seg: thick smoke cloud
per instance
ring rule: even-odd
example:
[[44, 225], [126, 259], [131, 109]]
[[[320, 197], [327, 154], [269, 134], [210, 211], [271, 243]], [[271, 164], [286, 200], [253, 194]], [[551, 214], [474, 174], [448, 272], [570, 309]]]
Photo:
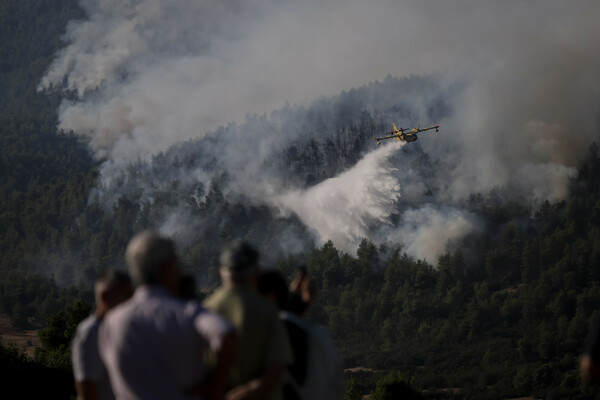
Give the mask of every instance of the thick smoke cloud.
[[388, 235], [387, 240], [392, 243], [403, 243], [405, 252], [417, 258], [426, 260], [434, 264], [440, 254], [450, 251], [455, 247], [460, 245], [459, 241], [474, 231], [478, 231], [483, 228], [477, 217], [471, 213], [458, 209], [443, 206], [439, 207], [432, 204], [427, 204], [422, 207], [411, 209], [405, 212], [402, 218], [401, 227], [392, 231]]
[[[568, 180], [589, 143], [597, 137], [598, 108], [600, 91], [599, 2], [589, 0], [570, 3], [561, 1], [485, 2], [462, 0], [443, 2], [407, 0], [277, 2], [273, 0], [232, 1], [80, 0], [88, 18], [68, 25], [64, 47], [41, 82], [39, 88], [63, 87], [79, 94], [76, 101], [64, 101], [60, 108], [60, 128], [87, 136], [96, 155], [103, 160], [102, 185], [110, 191], [112, 175], [137, 159], [146, 159], [178, 142], [203, 135], [221, 125], [241, 120], [246, 113], [267, 113], [288, 103], [301, 104], [392, 75], [397, 76], [438, 73], [448, 85], [457, 84], [463, 88], [453, 100], [454, 115], [441, 122], [442, 135], [420, 141], [425, 149], [450, 166], [433, 205], [405, 213], [400, 231], [405, 238], [427, 238], [433, 253], [446, 250], [447, 241], [464, 235], [476, 225], [473, 217], [451, 207], [475, 191], [485, 193], [495, 187], [510, 187], [533, 202], [560, 199], [568, 194]], [[372, 221], [385, 221], [385, 203], [401, 195], [417, 203], [423, 195], [417, 182], [402, 182], [411, 175], [403, 173], [395, 184], [391, 168], [384, 173], [377, 188], [366, 169], [386, 162], [389, 149], [376, 151], [345, 174], [307, 190], [277, 188], [278, 175], [261, 164], [266, 157], [298, 139], [298, 134], [283, 135], [267, 129], [232, 137], [230, 149], [214, 149], [215, 156], [230, 170], [239, 172], [234, 191], [297, 216], [324, 238], [328, 236], [344, 247], [362, 235], [372, 235]], [[348, 208], [331, 209], [325, 197], [338, 196]], [[353, 175], [352, 185], [362, 185], [363, 191], [350, 192], [344, 181]], [[406, 247], [415, 256], [433, 258], [409, 243]], [[359, 198], [370, 195], [374, 198], [364, 203]]]

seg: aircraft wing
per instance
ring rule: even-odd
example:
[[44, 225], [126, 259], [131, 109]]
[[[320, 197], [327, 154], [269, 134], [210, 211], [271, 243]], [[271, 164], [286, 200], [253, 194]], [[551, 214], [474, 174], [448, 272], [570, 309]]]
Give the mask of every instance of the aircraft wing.
[[429, 130], [435, 129], [437, 133], [438, 131], [439, 133], [439, 124], [437, 124], [437, 125], [421, 129], [418, 129], [418, 132], [428, 131]]
[[377, 140], [384, 140], [389, 139], [396, 138], [400, 137], [397, 135], [391, 135], [382, 137], [378, 138], [374, 138]]

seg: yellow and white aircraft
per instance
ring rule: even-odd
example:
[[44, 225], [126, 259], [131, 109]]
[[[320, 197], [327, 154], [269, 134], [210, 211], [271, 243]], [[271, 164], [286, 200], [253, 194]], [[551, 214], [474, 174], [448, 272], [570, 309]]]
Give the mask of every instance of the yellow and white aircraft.
[[398, 129], [394, 123], [393, 126], [393, 131], [387, 132], [388, 136], [378, 138], [374, 138], [378, 145], [380, 145], [382, 140], [390, 139], [395, 138], [397, 141], [412, 142], [416, 141], [418, 139], [417, 134], [418, 133], [430, 130], [435, 129], [436, 132], [439, 132], [439, 124], [429, 127], [421, 129], [422, 128], [404, 129], [402, 128]]

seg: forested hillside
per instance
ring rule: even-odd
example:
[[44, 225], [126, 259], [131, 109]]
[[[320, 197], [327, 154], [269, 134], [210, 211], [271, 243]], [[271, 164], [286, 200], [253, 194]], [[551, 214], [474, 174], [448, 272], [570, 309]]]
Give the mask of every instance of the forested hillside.
[[[306, 222], [306, 215], [289, 206], [289, 198], [276, 191], [273, 202], [264, 201], [266, 186], [254, 186], [247, 176], [272, 175], [274, 186], [302, 194], [347, 172], [373, 152], [373, 137], [390, 129], [392, 121], [405, 126], [442, 119], [453, 113], [453, 94], [461, 90], [460, 85], [444, 85], [438, 76], [389, 77], [307, 105], [287, 105], [266, 115], [248, 115], [245, 120], [209, 132], [106, 174], [107, 159], [93, 158], [85, 139], [70, 132], [57, 132], [59, 101], [74, 94], [57, 91], [36, 92], [40, 80], [61, 46], [60, 38], [70, 20], [84, 17], [75, 0], [53, 4], [43, 0], [0, 1], [0, 308], [18, 328], [39, 327], [42, 346], [31, 361], [4, 345], [0, 349], [2, 371], [15, 371], [14, 385], [23, 391], [19, 373], [58, 377], [66, 393], [70, 393], [68, 344], [75, 326], [92, 308], [91, 284], [96, 274], [108, 265], [123, 267], [123, 249], [134, 233], [146, 228], [160, 229], [176, 239], [184, 268], [195, 275], [203, 290], [216, 287], [218, 255], [223, 245], [233, 238], [244, 237], [262, 249], [264, 266], [279, 268], [289, 277], [301, 263], [307, 265], [320, 290], [310, 318], [329, 327], [349, 368], [362, 367], [376, 372], [349, 372], [348, 399], [372, 392], [377, 399], [385, 399], [384, 386], [403, 379], [427, 398], [494, 399], [528, 396], [547, 399], [593, 399], [596, 391], [579, 381], [578, 358], [600, 301], [600, 163], [597, 145], [592, 143], [570, 182], [566, 201], [529, 201], [508, 185], [461, 199], [447, 199], [444, 186], [453, 167], [430, 151], [425, 139], [390, 153], [375, 169], [374, 181], [397, 177], [402, 194], [380, 206], [386, 213], [357, 221], [361, 229], [348, 242], [364, 234], [356, 251], [338, 247], [324, 233]], [[401, 236], [389, 236], [386, 231], [405, 227], [404, 212], [418, 205], [442, 200], [446, 202], [436, 213], [453, 215], [454, 208], [478, 227], [453, 239], [438, 258], [417, 258]], [[341, 196], [326, 199], [332, 211], [344, 204]]]
[[0, 295], [2, 311], [12, 316], [13, 322], [19, 326], [29, 326], [28, 318], [33, 317], [35, 324], [40, 324], [50, 315], [60, 310], [65, 304], [82, 295], [78, 289], [57, 287], [50, 267], [67, 255], [57, 251], [70, 225], [86, 206], [87, 194], [94, 182], [93, 162], [85, 146], [74, 135], [56, 133], [57, 118], [56, 109], [60, 101], [60, 94], [41, 94], [36, 91], [39, 76], [44, 73], [60, 45], [60, 38], [68, 21], [82, 15], [75, 0], [52, 4], [42, 1], [2, 1], [0, 9], [0, 198], [0, 224], [2, 231], [0, 238]]
[[389, 255], [389, 251], [363, 241], [355, 257], [337, 252], [330, 242], [310, 254], [308, 265], [323, 286], [319, 305], [313, 316], [329, 326], [341, 347], [346, 362], [352, 366], [363, 365], [380, 370], [399, 370], [422, 389], [461, 388], [454, 398], [492, 399], [520, 397], [530, 395], [545, 399], [565, 399], [594, 398], [597, 390], [581, 384], [578, 367], [584, 340], [590, 329], [590, 322], [597, 317], [600, 294], [600, 236], [599, 224], [600, 212], [598, 148], [594, 145], [580, 168], [579, 176], [572, 182], [572, 196], [568, 201], [552, 204], [546, 203], [533, 215], [509, 200], [493, 196], [473, 196], [471, 205], [483, 211], [493, 227], [488, 234], [469, 238], [479, 249], [477, 262], [467, 262], [461, 249], [442, 256], [432, 265], [411, 259], [398, 250]]

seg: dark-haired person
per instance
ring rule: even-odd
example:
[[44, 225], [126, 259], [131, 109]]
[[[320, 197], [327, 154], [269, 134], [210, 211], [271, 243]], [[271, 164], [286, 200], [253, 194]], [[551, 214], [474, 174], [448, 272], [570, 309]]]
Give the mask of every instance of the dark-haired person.
[[285, 279], [280, 272], [274, 270], [262, 272], [258, 278], [258, 291], [271, 300], [281, 310], [279, 316], [285, 324], [291, 343], [295, 360], [293, 364], [289, 365], [284, 376], [283, 392], [285, 400], [341, 400], [344, 395], [344, 386], [343, 363], [327, 330], [322, 327], [316, 326], [310, 323], [303, 318], [315, 297], [315, 288], [307, 272], [305, 267], [300, 267], [297, 275], [290, 286], [289, 290]]
[[256, 292], [256, 281], [259, 270], [259, 253], [247, 243], [238, 241], [230, 245], [222, 254], [220, 260], [220, 274], [223, 286], [204, 302], [206, 307], [219, 313], [231, 321], [239, 333], [238, 351], [231, 372], [226, 396], [227, 400], [258, 399], [282, 400], [281, 381], [286, 365], [293, 363], [293, 356], [287, 333], [283, 324], [278, 317], [278, 311], [275, 305]]
[[[130, 241], [126, 253], [126, 260], [134, 281], [138, 285], [131, 300], [114, 309], [106, 318], [100, 329], [99, 342], [100, 353], [107, 368], [115, 395], [119, 399], [154, 399], [187, 400], [200, 396], [204, 399], [223, 399], [223, 384], [228, 374], [235, 350], [236, 338], [233, 326], [222, 317], [205, 309], [197, 302], [183, 300], [179, 294], [181, 277], [174, 244], [170, 239], [149, 231], [137, 235]], [[217, 355], [217, 366], [208, 380], [204, 357], [209, 348]]]
[[[282, 319], [286, 327], [292, 348], [294, 358], [294, 362], [287, 367], [286, 376], [284, 376], [283, 391], [284, 400], [300, 400], [300, 396], [297, 392], [296, 388], [288, 382], [291, 379], [301, 385], [305, 384], [308, 366], [308, 334], [304, 329], [291, 321]], [[259, 276], [257, 282], [257, 287], [259, 292], [273, 302], [283, 312], [289, 311], [290, 301], [290, 295], [287, 283], [282, 275], [277, 271], [272, 270], [262, 272]], [[296, 306], [302, 302], [294, 301]], [[306, 307], [300, 307], [303, 311]], [[280, 311], [280, 318], [283, 316]]]
[[289, 286], [289, 299], [287, 309], [292, 314], [302, 317], [306, 315], [315, 297], [316, 291], [315, 285], [309, 276], [305, 265], [299, 267], [296, 275]]
[[95, 281], [95, 295], [96, 307], [95, 311], [78, 325], [76, 333], [72, 343], [72, 361], [75, 383], [78, 399], [82, 400], [109, 399], [114, 399], [107, 372], [98, 352], [98, 331], [103, 319], [108, 311], [129, 298], [132, 293], [132, 286], [130, 277], [125, 273], [109, 268]]

